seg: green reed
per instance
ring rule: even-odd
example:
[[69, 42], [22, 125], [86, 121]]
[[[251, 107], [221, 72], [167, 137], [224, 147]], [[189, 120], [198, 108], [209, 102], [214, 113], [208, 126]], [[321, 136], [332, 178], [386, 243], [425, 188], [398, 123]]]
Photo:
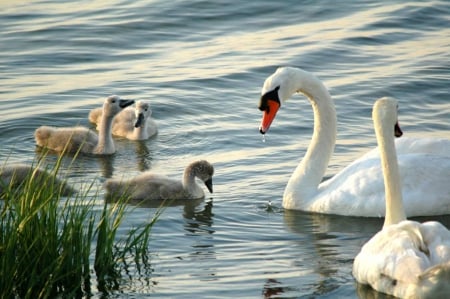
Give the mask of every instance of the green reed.
[[52, 175], [37, 178], [37, 171], [31, 171], [20, 186], [3, 186], [0, 205], [0, 298], [17, 298], [88, 297], [92, 295], [92, 281], [96, 281], [97, 289], [105, 295], [120, 289], [120, 282], [123, 271], [127, 266], [127, 260], [132, 259], [136, 265], [148, 265], [148, 244], [151, 228], [160, 214], [160, 209], [149, 222], [137, 228], [132, 228], [123, 239], [118, 239], [117, 232], [129, 208], [125, 197], [121, 198], [110, 204], [105, 201], [100, 213], [95, 200], [99, 196], [88, 196], [93, 185], [68, 196], [63, 196], [65, 188], [56, 178], [61, 162], [61, 157], [50, 171]]

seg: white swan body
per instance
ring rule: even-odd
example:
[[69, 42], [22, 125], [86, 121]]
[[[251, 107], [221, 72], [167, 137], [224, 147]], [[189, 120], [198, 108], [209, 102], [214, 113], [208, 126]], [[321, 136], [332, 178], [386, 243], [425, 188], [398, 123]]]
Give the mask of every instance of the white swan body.
[[[148, 103], [141, 101], [137, 101], [135, 107], [129, 107], [123, 110], [114, 118], [112, 126], [112, 134], [118, 136], [124, 137], [131, 140], [145, 140], [151, 137], [157, 133], [157, 126], [155, 121], [151, 117], [152, 111]], [[101, 122], [102, 108], [95, 108], [90, 111], [89, 116], [89, 121], [99, 126]]]
[[114, 116], [124, 108], [134, 103], [134, 101], [121, 99], [116, 95], [107, 97], [103, 105], [103, 112], [98, 135], [87, 128], [79, 126], [75, 127], [58, 128], [46, 126], [39, 127], [35, 132], [35, 139], [38, 146], [59, 152], [73, 153], [77, 152], [102, 155], [113, 154], [115, 151], [115, 147], [111, 132], [112, 123]]
[[[305, 94], [312, 104], [314, 115], [314, 131], [311, 142], [305, 155], [289, 180], [283, 195], [283, 208], [322, 213], [352, 216], [381, 217], [385, 214], [384, 187], [378, 150], [374, 149], [362, 157], [356, 160], [330, 179], [324, 182], [322, 180], [335, 147], [337, 122], [334, 104], [328, 91], [321, 81], [311, 74], [297, 68], [284, 67], [279, 69], [266, 80], [263, 87], [259, 109], [263, 111], [260, 132], [266, 133], [281, 104], [297, 92]], [[403, 191], [407, 202], [406, 214], [410, 216], [450, 214], [450, 185], [447, 180], [450, 175], [450, 139], [422, 139], [408, 138], [398, 142], [399, 165], [402, 176]], [[435, 190], [431, 194], [428, 190]], [[437, 157], [428, 157], [432, 154]], [[427, 200], [422, 200], [425, 195]]]
[[0, 194], [2, 194], [5, 189], [11, 189], [11, 190], [22, 187], [31, 178], [37, 185], [46, 186], [47, 189], [56, 191], [65, 196], [76, 193], [76, 190], [71, 187], [65, 182], [45, 170], [25, 164], [17, 163], [19, 164], [13, 164], [5, 165], [0, 167]]
[[[403, 205], [399, 172], [397, 163], [393, 128], [396, 121], [396, 100], [389, 98], [382, 98], [375, 103], [373, 113], [374, 124], [381, 154], [386, 194], [386, 214], [383, 229], [364, 245], [354, 261], [353, 268], [353, 275], [359, 283], [368, 284], [377, 291], [403, 298], [448, 298], [450, 291], [450, 231], [438, 222], [433, 221], [422, 223], [406, 220]], [[435, 190], [429, 190], [431, 194]], [[426, 196], [422, 200], [427, 201]]]
[[212, 178], [214, 171], [213, 166], [208, 162], [204, 160], [200, 160], [192, 163], [187, 166], [184, 172], [182, 181], [171, 179], [166, 176], [149, 172], [145, 172], [129, 180], [124, 181], [116, 179], [110, 179], [105, 182], [104, 186], [109, 197], [119, 197], [125, 195], [133, 201], [158, 200], [197, 199], [204, 198], [204, 193], [201, 187], [195, 181], [196, 177], [203, 181], [210, 192], [213, 193], [212, 184]]

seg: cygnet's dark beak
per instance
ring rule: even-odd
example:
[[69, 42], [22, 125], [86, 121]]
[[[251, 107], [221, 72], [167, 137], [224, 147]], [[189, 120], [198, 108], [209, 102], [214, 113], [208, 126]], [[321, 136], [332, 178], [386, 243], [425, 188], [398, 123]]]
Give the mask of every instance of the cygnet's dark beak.
[[134, 125], [135, 128], [137, 128], [141, 126], [144, 120], [144, 115], [143, 113], [139, 113], [138, 116], [138, 117]]
[[133, 100], [120, 99], [119, 101], [119, 105], [121, 108], [125, 108], [133, 104], [134, 104], [135, 101]]
[[209, 179], [204, 182], [206, 186], [210, 193], [213, 193], [213, 187], [212, 178]]

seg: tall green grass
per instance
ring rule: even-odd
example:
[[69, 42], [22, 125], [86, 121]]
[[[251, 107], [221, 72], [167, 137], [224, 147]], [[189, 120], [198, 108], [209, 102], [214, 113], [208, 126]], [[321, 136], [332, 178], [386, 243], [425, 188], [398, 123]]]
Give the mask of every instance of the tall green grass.
[[56, 297], [67, 298], [88, 297], [92, 295], [92, 282], [96, 281], [96, 289], [105, 295], [120, 289], [120, 280], [130, 258], [138, 265], [148, 263], [148, 245], [151, 229], [161, 212], [159, 209], [149, 222], [129, 231], [119, 240], [118, 230], [129, 210], [125, 197], [109, 204], [105, 201], [100, 211], [96, 200], [99, 194], [95, 192], [96, 196], [91, 196], [93, 184], [68, 197], [62, 195], [63, 190], [56, 182], [55, 178], [61, 164], [61, 157], [51, 171], [51, 175], [42, 180], [37, 180], [32, 170], [18, 189], [14, 186], [4, 186], [2, 197], [0, 216], [0, 298], [51, 298]]

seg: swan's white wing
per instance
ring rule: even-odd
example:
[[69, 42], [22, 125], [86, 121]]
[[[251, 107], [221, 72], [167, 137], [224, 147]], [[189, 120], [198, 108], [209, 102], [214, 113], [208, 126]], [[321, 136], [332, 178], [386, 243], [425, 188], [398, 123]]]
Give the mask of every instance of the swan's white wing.
[[353, 266], [353, 274], [357, 281], [364, 284], [368, 284], [378, 291], [401, 297], [430, 293], [436, 284], [436, 275], [441, 275], [436, 270], [442, 265], [444, 272], [448, 271], [447, 263], [450, 262], [450, 233], [444, 226], [437, 222], [420, 223], [406, 220], [398, 224], [388, 226], [378, 233], [364, 245], [355, 259]]
[[[331, 213], [345, 215], [376, 217], [385, 217], [385, 197], [383, 175], [379, 158], [359, 159], [351, 164], [331, 179], [319, 185], [318, 193], [310, 207], [310, 211]], [[402, 189], [405, 210], [407, 217], [423, 215], [441, 215], [450, 213], [450, 185], [448, 181], [450, 174], [450, 158], [426, 154], [408, 154], [398, 156], [398, 160], [402, 182]]]
[[90, 111], [89, 114], [88, 118], [90, 122], [96, 124], [96, 126], [99, 125], [101, 118], [103, 110], [103, 108], [101, 107], [97, 108], [95, 108]]
[[[450, 139], [438, 138], [423, 138], [403, 137], [395, 140], [396, 148], [397, 155], [410, 154], [430, 154], [448, 157], [450, 157]], [[379, 157], [379, 151], [377, 147], [358, 158], [355, 162], [369, 159]]]

